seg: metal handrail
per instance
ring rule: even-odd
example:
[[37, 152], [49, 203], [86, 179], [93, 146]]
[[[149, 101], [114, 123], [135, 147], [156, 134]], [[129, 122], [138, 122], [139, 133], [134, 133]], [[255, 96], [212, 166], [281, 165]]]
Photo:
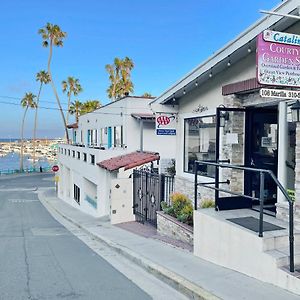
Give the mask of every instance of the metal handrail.
[[[294, 272], [294, 208], [293, 210], [294, 201], [290, 197], [285, 189], [279, 181], [271, 170], [264, 169], [252, 168], [243, 166], [228, 164], [223, 164], [215, 162], [201, 161], [196, 160], [194, 163], [195, 187], [195, 198], [194, 200], [195, 210], [197, 210], [197, 201], [198, 185], [201, 185], [206, 188], [215, 190], [216, 191], [220, 191], [231, 194], [260, 201], [260, 206], [259, 229], [259, 237], [263, 237], [263, 215], [264, 193], [264, 184], [265, 174], [268, 174], [274, 181], [276, 185], [280, 190], [288, 202], [289, 204], [289, 237], [290, 259], [290, 272]], [[214, 187], [205, 185], [209, 183], [198, 183], [198, 165], [205, 165], [214, 166], [217, 168], [223, 168], [234, 169], [244, 171], [248, 171], [258, 173], [260, 174], [260, 197], [258, 198], [247, 195], [245, 195], [235, 192], [221, 188], [219, 188], [219, 183]]]

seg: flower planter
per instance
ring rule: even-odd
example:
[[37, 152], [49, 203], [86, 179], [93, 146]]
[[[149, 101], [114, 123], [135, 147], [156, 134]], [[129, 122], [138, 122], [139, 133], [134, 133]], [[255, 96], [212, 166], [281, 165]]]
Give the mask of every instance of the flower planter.
[[166, 214], [162, 211], [157, 211], [157, 231], [162, 235], [187, 243], [192, 246], [193, 246], [193, 228], [190, 226], [186, 224], [180, 222], [175, 218], [167, 214]]

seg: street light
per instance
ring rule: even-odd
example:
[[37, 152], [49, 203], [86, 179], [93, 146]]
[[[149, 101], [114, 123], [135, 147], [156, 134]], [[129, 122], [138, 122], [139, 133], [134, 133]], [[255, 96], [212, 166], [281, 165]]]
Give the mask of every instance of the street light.
[[294, 104], [291, 105], [290, 110], [291, 108], [292, 120], [294, 122], [300, 122], [300, 103], [298, 99]]

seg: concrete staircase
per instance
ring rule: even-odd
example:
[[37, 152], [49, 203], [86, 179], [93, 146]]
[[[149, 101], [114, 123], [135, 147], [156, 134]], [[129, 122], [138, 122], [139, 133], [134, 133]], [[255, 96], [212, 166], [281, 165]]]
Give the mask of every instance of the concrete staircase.
[[300, 231], [295, 231], [294, 240], [295, 238], [295, 272], [289, 272], [289, 247], [288, 224], [281, 221], [273, 217], [264, 215], [264, 221], [271, 223], [285, 229], [264, 232], [264, 236], [260, 238], [257, 233], [246, 228], [233, 223], [227, 220], [231, 218], [246, 217], [252, 216], [258, 219], [259, 215], [255, 211], [246, 209], [216, 212], [212, 209], [202, 209], [194, 212], [194, 254], [202, 258], [217, 264], [243, 273], [263, 281], [271, 283], [294, 293], [300, 295]]

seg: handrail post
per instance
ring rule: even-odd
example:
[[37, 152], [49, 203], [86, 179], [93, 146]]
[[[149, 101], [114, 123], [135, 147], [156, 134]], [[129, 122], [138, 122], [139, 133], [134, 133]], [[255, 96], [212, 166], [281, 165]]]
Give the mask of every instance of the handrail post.
[[197, 173], [198, 166], [197, 161], [194, 161], [194, 176], [195, 174], [194, 181], [194, 209], [197, 210], [197, 198], [198, 188], [197, 175], [198, 171]]
[[290, 272], [294, 272], [294, 228], [293, 223], [294, 225], [293, 205], [294, 204], [293, 202], [289, 202], [289, 235], [290, 253]]
[[263, 216], [264, 198], [264, 173], [262, 172], [260, 172], [260, 210], [259, 227], [259, 237], [263, 237]]

